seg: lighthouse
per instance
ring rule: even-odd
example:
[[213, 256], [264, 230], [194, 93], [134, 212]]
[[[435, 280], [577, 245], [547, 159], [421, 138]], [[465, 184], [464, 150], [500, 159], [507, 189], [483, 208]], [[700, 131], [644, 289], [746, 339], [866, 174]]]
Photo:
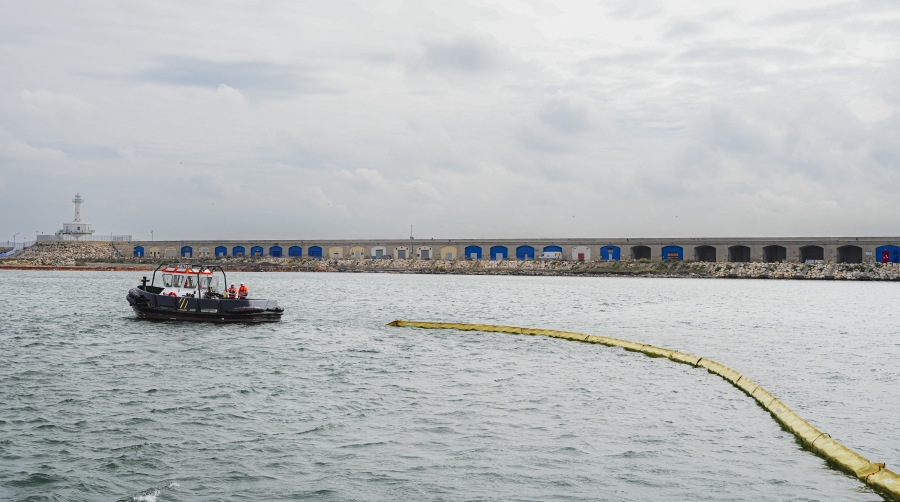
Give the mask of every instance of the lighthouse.
[[81, 216], [81, 204], [85, 201], [78, 192], [75, 197], [72, 201], [75, 205], [74, 220], [63, 224], [63, 229], [56, 232], [57, 235], [66, 236], [71, 236], [77, 239], [85, 235], [90, 235], [94, 233], [94, 231], [91, 224], [82, 221]]

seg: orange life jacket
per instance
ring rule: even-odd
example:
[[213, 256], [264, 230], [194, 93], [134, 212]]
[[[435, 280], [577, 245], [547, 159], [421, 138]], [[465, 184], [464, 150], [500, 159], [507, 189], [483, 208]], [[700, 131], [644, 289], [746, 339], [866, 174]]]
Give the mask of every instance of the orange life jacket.
[[239, 295], [243, 296], [247, 296], [248, 295], [249, 289], [244, 285], [242, 285], [239, 289]]

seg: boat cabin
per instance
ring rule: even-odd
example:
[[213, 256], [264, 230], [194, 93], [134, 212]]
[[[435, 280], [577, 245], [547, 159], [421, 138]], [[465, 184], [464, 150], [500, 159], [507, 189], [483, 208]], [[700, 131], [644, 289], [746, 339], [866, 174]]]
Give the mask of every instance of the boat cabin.
[[[218, 294], [222, 293], [219, 283], [219, 277], [214, 277], [212, 269], [180, 264], [178, 265], [168, 265], [159, 270], [162, 280], [160, 292], [153, 292], [157, 294], [176, 297], [202, 297], [201, 292], [213, 292]], [[154, 281], [154, 286], [158, 285]]]

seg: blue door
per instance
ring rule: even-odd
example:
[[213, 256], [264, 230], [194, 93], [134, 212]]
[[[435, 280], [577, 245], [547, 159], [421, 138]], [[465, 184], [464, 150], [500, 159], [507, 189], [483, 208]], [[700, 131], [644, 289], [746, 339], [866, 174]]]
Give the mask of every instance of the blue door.
[[490, 260], [504, 260], [508, 259], [508, 249], [504, 246], [494, 246], [490, 248]]
[[600, 251], [601, 251], [601, 260], [612, 260], [617, 261], [621, 259], [621, 252], [619, 246], [603, 246]]
[[478, 259], [478, 260], [482, 259], [482, 248], [479, 246], [466, 246], [464, 253], [466, 258], [471, 259]]
[[279, 246], [271, 246], [269, 252], [269, 256], [274, 257], [282, 257], [282, 248]]
[[134, 257], [143, 257], [144, 255], [144, 248], [141, 246], [135, 246], [133, 254], [134, 254]]
[[245, 256], [245, 248], [242, 246], [237, 246], [233, 247], [232, 252], [233, 257], [241, 257]]
[[189, 246], [183, 246], [181, 249], [181, 256], [189, 258], [192, 257], [192, 248]]
[[876, 262], [883, 263], [896, 263], [900, 262], [900, 246], [888, 245], [887, 245], [876, 248], [875, 257]]
[[302, 255], [302, 248], [298, 246], [293, 246], [289, 248], [289, 257], [301, 257]]
[[215, 248], [215, 256], [218, 257], [226, 257], [227, 255], [227, 248], [223, 246], [219, 246]]
[[675, 260], [679, 261], [683, 260], [683, 251], [682, 247], [678, 246], [666, 246], [662, 248], [661, 256], [663, 260]]
[[546, 246], [543, 248], [543, 252], [547, 253], [551, 252], [555, 252], [562, 253], [562, 248], [559, 246]]
[[529, 260], [529, 259], [533, 260], [535, 257], [535, 249], [531, 246], [520, 246], [516, 248], [516, 258], [519, 260]]
[[318, 246], [311, 246], [309, 249], [309, 257], [316, 258], [322, 258], [322, 248]]
[[250, 251], [250, 255], [253, 256], [263, 256], [263, 248], [260, 246], [253, 246]]

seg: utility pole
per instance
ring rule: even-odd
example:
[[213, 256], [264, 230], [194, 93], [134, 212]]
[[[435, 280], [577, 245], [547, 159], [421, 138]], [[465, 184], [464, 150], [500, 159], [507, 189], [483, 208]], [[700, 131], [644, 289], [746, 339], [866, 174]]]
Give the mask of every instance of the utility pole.
[[410, 238], [412, 241], [413, 237], [413, 226], [411, 223], [410, 228]]

